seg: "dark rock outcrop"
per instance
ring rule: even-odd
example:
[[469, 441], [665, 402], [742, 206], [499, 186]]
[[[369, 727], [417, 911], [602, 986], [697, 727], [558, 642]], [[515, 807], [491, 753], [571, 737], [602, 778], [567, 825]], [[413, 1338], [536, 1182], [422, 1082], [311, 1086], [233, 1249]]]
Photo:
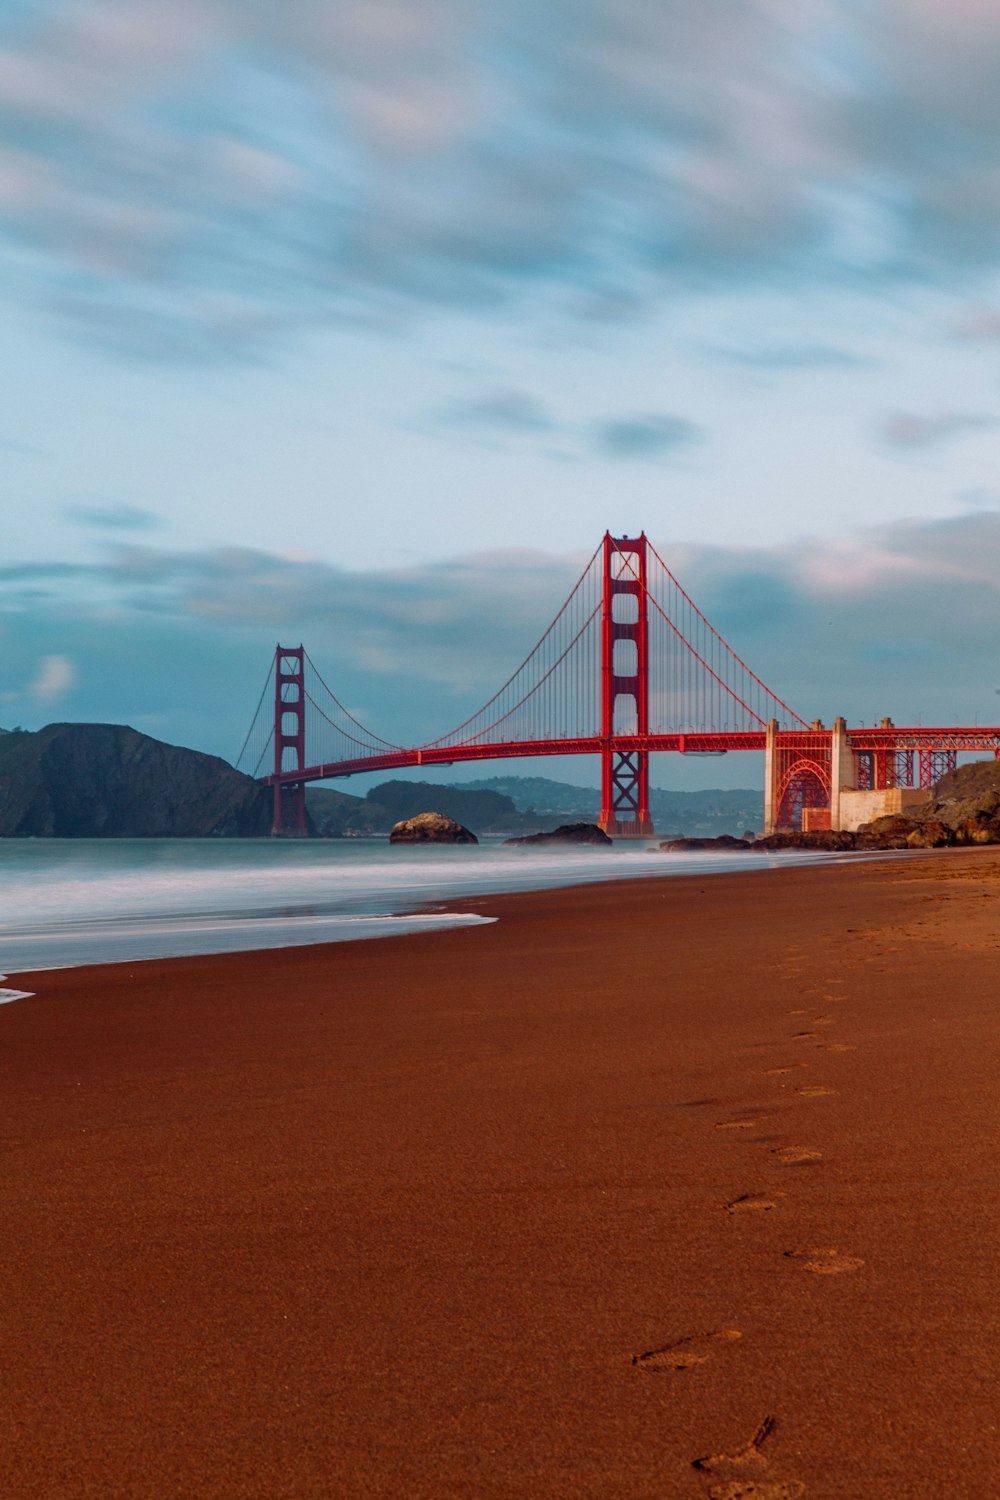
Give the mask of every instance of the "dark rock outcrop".
[[806, 832], [791, 830], [784, 830], [756, 839], [750, 847], [755, 852], [768, 852], [799, 849], [840, 852], [854, 850], [857, 846], [857, 836], [853, 832], [825, 830], [817, 830]]
[[505, 839], [504, 844], [515, 846], [568, 845], [610, 846], [613, 842], [597, 824], [586, 822], [579, 822], [560, 826], [553, 830]]
[[34, 733], [16, 731], [0, 736], [0, 837], [156, 837], [267, 836], [272, 823], [272, 800], [270, 792], [217, 757], [160, 742], [129, 727], [103, 724], [54, 724]]
[[681, 852], [706, 850], [710, 851], [743, 850], [751, 848], [751, 841], [730, 835], [721, 835], [716, 837], [698, 838], [677, 838], [661, 842], [658, 847], [659, 852]]
[[478, 839], [472, 832], [452, 818], [437, 812], [424, 812], [395, 824], [390, 833], [390, 843], [478, 844]]

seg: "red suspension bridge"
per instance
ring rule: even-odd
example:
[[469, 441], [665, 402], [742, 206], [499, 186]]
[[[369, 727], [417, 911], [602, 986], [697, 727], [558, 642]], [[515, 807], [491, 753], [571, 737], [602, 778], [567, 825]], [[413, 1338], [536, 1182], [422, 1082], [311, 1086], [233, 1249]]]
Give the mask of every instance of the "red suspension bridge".
[[[1000, 752], [1000, 727], [901, 728], [886, 719], [877, 728], [849, 728], [838, 718], [831, 729], [803, 719], [767, 686], [723, 639], [693, 602], [644, 534], [631, 539], [606, 534], [546, 633], [509, 679], [479, 711], [439, 738], [411, 748], [388, 743], [364, 727], [336, 698], [302, 647], [279, 647], [237, 764], [274, 789], [274, 834], [306, 833], [305, 786], [309, 782], [370, 772], [527, 756], [595, 754], [601, 761], [601, 825], [611, 836], [647, 836], [654, 831], [649, 811], [649, 755], [656, 752], [715, 754], [734, 751], [765, 752], [765, 824], [768, 831], [786, 826], [839, 827], [860, 808], [872, 817], [904, 800], [906, 789], [926, 789], [955, 764], [959, 751]], [[858, 793], [887, 794], [855, 803]]]

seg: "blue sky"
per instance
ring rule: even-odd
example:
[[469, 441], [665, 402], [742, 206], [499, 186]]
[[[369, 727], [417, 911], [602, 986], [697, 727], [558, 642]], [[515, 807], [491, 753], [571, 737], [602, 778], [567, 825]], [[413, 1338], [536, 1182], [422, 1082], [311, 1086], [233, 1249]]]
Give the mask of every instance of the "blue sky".
[[[237, 751], [275, 640], [304, 641], [343, 701], [386, 738], [411, 742], [442, 734], [485, 699], [532, 646], [602, 533], [645, 530], [729, 641], [802, 716], [993, 722], [1000, 717], [997, 588], [1000, 557], [1000, 11], [973, 0], [510, 0], [498, 7], [467, 0], [171, 0], [0, 0], [0, 294], [5, 358], [0, 376], [4, 543], [0, 564], [0, 725], [103, 718], [230, 757]], [[754, 780], [734, 757], [731, 765], [656, 767], [661, 784]], [[531, 769], [586, 780], [588, 767], [552, 761]]]

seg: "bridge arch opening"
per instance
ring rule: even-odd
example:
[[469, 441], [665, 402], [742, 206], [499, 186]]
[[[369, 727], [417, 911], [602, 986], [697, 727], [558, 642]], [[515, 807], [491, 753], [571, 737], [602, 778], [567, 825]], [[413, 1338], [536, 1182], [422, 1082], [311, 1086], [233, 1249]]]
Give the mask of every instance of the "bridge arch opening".
[[829, 807], [831, 799], [831, 777], [829, 765], [817, 760], [798, 758], [786, 769], [778, 785], [776, 826], [780, 829], [801, 828], [803, 809]]

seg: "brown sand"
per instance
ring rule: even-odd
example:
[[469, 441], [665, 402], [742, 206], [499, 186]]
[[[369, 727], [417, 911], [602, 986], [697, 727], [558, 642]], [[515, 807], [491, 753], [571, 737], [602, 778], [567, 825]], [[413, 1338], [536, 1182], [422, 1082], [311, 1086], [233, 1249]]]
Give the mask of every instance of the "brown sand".
[[1000, 1496], [997, 1128], [1000, 1115], [1000, 861], [989, 851], [817, 868], [632, 883], [475, 901], [498, 925], [368, 943], [11, 977], [38, 997], [0, 1008], [4, 1139], [0, 1356], [0, 1493], [4, 1500], [309, 1500], [313, 1497], [711, 1497], [715, 1500]]

